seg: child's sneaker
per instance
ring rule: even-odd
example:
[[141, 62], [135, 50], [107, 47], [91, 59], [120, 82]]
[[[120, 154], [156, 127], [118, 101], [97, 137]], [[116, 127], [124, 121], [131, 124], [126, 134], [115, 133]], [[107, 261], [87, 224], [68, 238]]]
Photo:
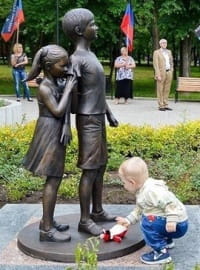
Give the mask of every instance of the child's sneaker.
[[171, 258], [169, 253], [168, 253], [167, 249], [164, 249], [159, 252], [153, 251], [152, 251], [149, 253], [147, 253], [141, 256], [140, 258], [143, 263], [148, 264], [162, 264], [171, 262], [172, 258]]
[[167, 244], [166, 247], [167, 249], [171, 249], [175, 247], [175, 244], [173, 240], [172, 239], [168, 239], [170, 240], [167, 240]]

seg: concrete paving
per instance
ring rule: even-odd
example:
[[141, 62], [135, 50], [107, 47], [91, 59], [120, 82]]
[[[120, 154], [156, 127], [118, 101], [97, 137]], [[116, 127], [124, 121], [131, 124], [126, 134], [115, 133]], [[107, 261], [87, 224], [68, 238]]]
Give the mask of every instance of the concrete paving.
[[[41, 205], [36, 204], [30, 205], [21, 204], [17, 205], [7, 204], [0, 211], [0, 226], [1, 230], [0, 237], [0, 270], [27, 270], [31, 269], [38, 270], [66, 270], [66, 266], [59, 263], [46, 262], [31, 258], [20, 252], [16, 245], [16, 236], [20, 229], [28, 222], [33, 219], [41, 217]], [[115, 105], [113, 100], [107, 98], [107, 102], [115, 116], [120, 123], [127, 123], [135, 125], [149, 125], [153, 127], [159, 127], [165, 125], [174, 125], [192, 120], [200, 120], [200, 102], [182, 102], [174, 103], [174, 100], [171, 100], [169, 105], [174, 111], [158, 111], [156, 99], [145, 99], [135, 98], [126, 105], [122, 104]], [[187, 206], [190, 224], [188, 233], [182, 238], [175, 241], [176, 247], [170, 251], [176, 270], [190, 270], [194, 269], [196, 265], [200, 265], [200, 206], [195, 205], [193, 206]], [[163, 269], [163, 267], [158, 265], [152, 266], [147, 266], [139, 262], [139, 256], [146, 251], [146, 247], [137, 252], [117, 259], [99, 263], [98, 269], [101, 270], [124, 270], [142, 270], [146, 269], [150, 270], [159, 269]], [[34, 102], [28, 102], [25, 100], [21, 100], [22, 107], [22, 111], [24, 115], [24, 122], [38, 119], [38, 108], [36, 99], [34, 97]], [[79, 205], [57, 205], [56, 210], [57, 215], [79, 212]], [[131, 210], [132, 206], [128, 205], [109, 205], [105, 207], [114, 213], [119, 214], [119, 212], [126, 214]], [[15, 96], [6, 96], [7, 99], [15, 100]], [[72, 115], [72, 126], [75, 126], [74, 115]]]
[[[130, 100], [128, 104], [121, 104], [115, 105], [113, 100], [108, 98], [107, 102], [111, 110], [120, 123], [127, 123], [139, 126], [142, 125], [150, 125], [153, 127], [157, 127], [165, 125], [175, 125], [179, 123], [183, 123], [192, 120], [200, 120], [200, 102], [184, 102], [180, 101], [176, 103], [172, 100], [170, 100], [169, 105], [174, 111], [159, 111], [157, 105], [157, 99], [151, 99], [137, 98]], [[34, 102], [29, 102], [26, 100], [21, 99], [22, 108], [22, 112], [24, 116], [24, 122], [38, 119], [38, 108], [37, 101], [34, 97]], [[0, 96], [5, 98], [13, 100], [17, 99], [13, 96]], [[72, 126], [74, 126], [74, 115], [72, 115]]]
[[[0, 239], [0, 270], [30, 270], [28, 269], [48, 270], [52, 269], [57, 270], [66, 270], [66, 268], [74, 264], [67, 264], [43, 261], [38, 259], [33, 258], [24, 254], [17, 248], [16, 241], [17, 233], [26, 225], [38, 221], [42, 214], [42, 208], [41, 204], [8, 204], [0, 209], [0, 226], [1, 230]], [[175, 248], [170, 251], [173, 261], [176, 270], [190, 270], [194, 269], [196, 265], [200, 263], [200, 206], [187, 205], [187, 210], [189, 217], [189, 229], [186, 235], [179, 239], [175, 240]], [[142, 264], [139, 259], [140, 255], [149, 251], [149, 247], [146, 246], [141, 249], [131, 254], [121, 257], [109, 260], [98, 262], [98, 270], [130, 270], [159, 270], [163, 269], [163, 266], [159, 265], [150, 266]], [[55, 214], [57, 216], [78, 213], [79, 215], [79, 204], [57, 204]], [[113, 214], [126, 216], [131, 211], [134, 206], [132, 205], [118, 205], [105, 205], [104, 208]]]

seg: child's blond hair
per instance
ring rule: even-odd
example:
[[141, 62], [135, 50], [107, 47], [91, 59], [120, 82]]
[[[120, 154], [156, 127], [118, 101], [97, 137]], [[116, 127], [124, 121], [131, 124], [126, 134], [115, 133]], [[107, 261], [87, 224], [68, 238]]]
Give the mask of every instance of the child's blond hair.
[[119, 170], [119, 174], [127, 179], [128, 178], [133, 180], [138, 183], [143, 183], [147, 180], [149, 176], [148, 169], [147, 165], [144, 160], [139, 157], [133, 157], [125, 161], [120, 165]]

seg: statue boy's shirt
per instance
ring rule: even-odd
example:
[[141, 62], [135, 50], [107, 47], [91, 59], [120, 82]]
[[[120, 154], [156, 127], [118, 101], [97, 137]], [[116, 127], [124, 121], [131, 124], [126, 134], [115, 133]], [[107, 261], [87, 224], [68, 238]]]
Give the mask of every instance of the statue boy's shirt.
[[71, 55], [71, 60], [75, 73], [77, 74], [78, 80], [77, 92], [73, 92], [73, 98], [77, 99], [76, 103], [76, 108], [73, 108], [72, 111], [73, 113], [86, 115], [97, 114], [106, 114], [105, 87], [105, 77], [103, 67], [95, 55], [95, 54], [90, 51], [82, 50], [77, 50]]

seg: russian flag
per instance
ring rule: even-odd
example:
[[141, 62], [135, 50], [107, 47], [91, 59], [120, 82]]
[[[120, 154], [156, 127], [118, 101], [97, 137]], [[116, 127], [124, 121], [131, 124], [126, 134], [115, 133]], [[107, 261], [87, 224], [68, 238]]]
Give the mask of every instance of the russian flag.
[[132, 9], [132, 7], [130, 3], [128, 3], [126, 7], [126, 10], [121, 23], [120, 27], [122, 31], [126, 36], [126, 46], [130, 52], [133, 50], [133, 46], [134, 30], [134, 13]]
[[7, 17], [2, 29], [1, 34], [1, 35], [5, 42], [9, 41], [12, 36], [14, 32], [19, 26], [20, 24], [24, 22], [24, 15], [22, 7], [22, 1], [20, 0], [15, 0], [12, 8], [11, 12], [8, 17]]

